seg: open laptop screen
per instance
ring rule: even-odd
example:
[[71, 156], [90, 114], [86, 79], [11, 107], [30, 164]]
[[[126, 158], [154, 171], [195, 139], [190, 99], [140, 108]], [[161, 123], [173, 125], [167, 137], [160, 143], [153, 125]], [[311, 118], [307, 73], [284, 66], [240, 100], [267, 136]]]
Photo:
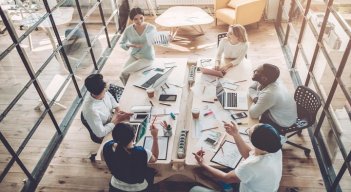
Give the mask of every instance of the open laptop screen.
[[163, 84], [168, 78], [172, 71], [173, 71], [174, 67], [172, 67], [166, 71], [160, 78], [158, 78], [152, 86], [154, 88], [155, 88]]

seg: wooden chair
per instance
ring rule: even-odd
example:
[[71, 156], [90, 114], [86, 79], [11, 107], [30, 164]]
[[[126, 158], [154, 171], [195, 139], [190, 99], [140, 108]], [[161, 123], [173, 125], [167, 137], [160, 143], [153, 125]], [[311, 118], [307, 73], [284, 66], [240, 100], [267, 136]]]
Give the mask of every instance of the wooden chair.
[[[103, 138], [97, 137], [93, 132], [83, 115], [82, 111], [81, 114], [81, 120], [82, 124], [86, 127], [89, 132], [91, 140], [96, 143], [99, 144], [101, 144], [103, 140]], [[89, 158], [93, 163], [95, 160], [95, 156], [98, 154], [96, 153], [92, 153], [90, 157]]]
[[[294, 135], [298, 134], [300, 135], [302, 130], [311, 126], [315, 123], [316, 116], [319, 109], [321, 105], [320, 97], [314, 91], [307, 87], [303, 86], [298, 86], [295, 92], [294, 97], [297, 107], [297, 113], [298, 117], [296, 121], [291, 127], [287, 128], [278, 128], [279, 130], [278, 131], [283, 135], [290, 133], [292, 133], [286, 137], [288, 138], [292, 137]], [[294, 143], [290, 141], [287, 141], [286, 143], [298, 148], [303, 149], [306, 156], [310, 156], [310, 149]]]

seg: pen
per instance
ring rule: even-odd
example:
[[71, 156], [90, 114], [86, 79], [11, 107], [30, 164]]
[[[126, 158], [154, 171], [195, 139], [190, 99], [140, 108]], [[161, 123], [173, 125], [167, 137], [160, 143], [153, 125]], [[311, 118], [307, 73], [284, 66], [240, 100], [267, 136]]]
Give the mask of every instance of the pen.
[[168, 89], [169, 87], [166, 82], [165, 85]]
[[214, 103], [214, 101], [202, 100], [202, 102], [209, 103]]
[[202, 93], [204, 93], [206, 88], [206, 86], [204, 86]]
[[166, 93], [165, 89], [161, 86], [162, 91], [165, 93]]
[[160, 103], [158, 104], [169, 106], [171, 106], [171, 104], [165, 103]]
[[223, 147], [222, 145], [221, 150], [221, 151], [224, 156], [224, 152]]
[[152, 107], [153, 106], [154, 106], [152, 102], [152, 101], [149, 100], [149, 101]]
[[234, 83], [238, 83], [248, 81], [246, 80], [239, 80], [241, 81], [232, 82]]
[[201, 130], [201, 132], [209, 130], [219, 128], [217, 127], [212, 127], [210, 128], [209, 128]]

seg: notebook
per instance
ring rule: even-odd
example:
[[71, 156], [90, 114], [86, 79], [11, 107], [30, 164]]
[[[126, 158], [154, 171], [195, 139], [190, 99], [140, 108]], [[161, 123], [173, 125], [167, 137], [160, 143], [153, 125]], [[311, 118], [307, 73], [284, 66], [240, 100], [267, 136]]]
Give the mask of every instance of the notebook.
[[223, 85], [219, 80], [216, 87], [216, 96], [219, 102], [220, 102], [224, 109], [237, 110], [248, 110], [247, 94], [246, 92], [230, 91], [224, 89]]
[[141, 79], [136, 83], [133, 85], [140, 88], [145, 89], [152, 87], [154, 87], [154, 88], [164, 83], [167, 79], [171, 73], [174, 68], [175, 67], [172, 67], [165, 72], [155, 71], [154, 70], [149, 73]]

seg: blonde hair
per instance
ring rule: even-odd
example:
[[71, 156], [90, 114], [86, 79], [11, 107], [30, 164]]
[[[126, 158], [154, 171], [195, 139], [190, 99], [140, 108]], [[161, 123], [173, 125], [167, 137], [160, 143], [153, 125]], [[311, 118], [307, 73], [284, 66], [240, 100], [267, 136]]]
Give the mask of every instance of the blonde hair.
[[246, 34], [246, 29], [241, 25], [230, 25], [231, 29], [232, 29], [233, 33], [238, 39], [241, 42], [246, 42], [248, 41], [247, 32]]

